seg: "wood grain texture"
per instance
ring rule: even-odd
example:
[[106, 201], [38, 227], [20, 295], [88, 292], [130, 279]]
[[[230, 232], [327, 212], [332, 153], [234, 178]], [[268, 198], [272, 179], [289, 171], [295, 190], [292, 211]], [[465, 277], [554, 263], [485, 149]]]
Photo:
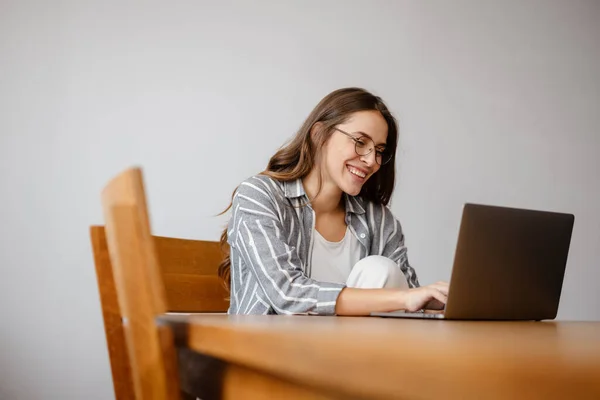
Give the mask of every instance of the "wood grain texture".
[[102, 193], [102, 202], [106, 224], [106, 236], [120, 308], [124, 319], [124, 330], [136, 399], [153, 400], [175, 399], [179, 396], [178, 375], [172, 373], [176, 362], [167, 358], [175, 353], [163, 347], [169, 342], [164, 340], [155, 322], [155, 317], [167, 312], [167, 301], [153, 239], [151, 234], [141, 171], [137, 169], [129, 169], [110, 181]]
[[226, 312], [229, 306], [228, 293], [217, 274], [218, 267], [224, 256], [220, 246], [219, 242], [183, 239], [155, 236], [154, 241], [162, 277], [166, 292], [168, 311], [177, 312]]
[[421, 399], [455, 398], [470, 399], [542, 398], [547, 399], [600, 399], [600, 322], [480, 322], [387, 319], [375, 318], [280, 316], [168, 316], [163, 320], [187, 326], [187, 344], [195, 351], [255, 370], [300, 385], [332, 393], [363, 398], [384, 399], [416, 398]]
[[90, 233], [98, 286], [104, 323], [105, 333], [111, 368], [115, 398], [119, 400], [134, 400], [135, 396], [128, 357], [128, 353], [122, 321], [122, 315], [119, 307], [117, 294], [107, 246], [104, 227], [100, 226], [91, 226]]
[[[233, 364], [228, 365], [223, 378], [221, 400], [268, 400], [275, 399], [298, 400], [325, 400], [342, 399], [341, 397], [323, 393], [316, 390], [305, 385], [291, 383], [274, 376], [258, 372], [254, 370]], [[346, 395], [343, 399], [351, 400]]]
[[219, 263], [223, 260], [224, 254], [220, 247], [220, 243], [215, 241], [207, 241], [158, 236], [154, 236], [154, 242], [158, 257], [163, 273], [195, 275], [216, 275]]
[[227, 312], [229, 305], [226, 292], [219, 277], [215, 276], [200, 276], [176, 274], [167, 274], [163, 276], [166, 290], [168, 309], [171, 312]]
[[[218, 266], [224, 255], [218, 242], [184, 239], [151, 235], [141, 170], [132, 168], [111, 181], [104, 190], [102, 200], [108, 227], [96, 226], [90, 227], [90, 233], [100, 295], [116, 399], [123, 400], [138, 398], [177, 398], [177, 368], [171, 333], [165, 326], [156, 326], [153, 318], [167, 311], [180, 312], [226, 312], [229, 306], [227, 291], [217, 275]], [[107, 241], [106, 228], [110, 231], [112, 255], [112, 262]]]
[[[227, 293], [217, 273], [218, 266], [223, 255], [218, 242], [214, 242], [154, 236], [154, 240], [167, 299], [167, 310], [173, 312], [191, 312], [195, 313], [210, 312], [226, 312], [228, 308]], [[135, 398], [122, 321], [106, 239], [104, 226], [91, 226], [90, 233], [102, 309], [116, 400], [129, 400]]]

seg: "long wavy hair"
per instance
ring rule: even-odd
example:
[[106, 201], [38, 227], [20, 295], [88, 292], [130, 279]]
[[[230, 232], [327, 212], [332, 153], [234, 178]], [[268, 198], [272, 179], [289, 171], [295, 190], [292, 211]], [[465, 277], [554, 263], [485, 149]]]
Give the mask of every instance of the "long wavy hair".
[[[395, 156], [398, 138], [398, 131], [397, 122], [381, 98], [361, 88], [343, 88], [326, 95], [313, 110], [304, 122], [294, 137], [271, 157], [266, 168], [261, 174], [280, 181], [291, 181], [306, 177], [315, 165], [318, 150], [324, 145], [333, 133], [335, 127], [346, 122], [353, 113], [361, 111], [379, 111], [387, 123], [388, 129], [386, 151], [392, 151], [392, 157], [391, 161], [383, 165], [363, 186], [358, 196], [378, 204], [387, 205], [393, 192], [395, 181]], [[225, 254], [224, 259], [218, 269], [218, 274], [229, 291], [230, 285], [230, 261], [227, 230], [226, 227], [221, 236], [220, 242]], [[231, 208], [236, 189], [232, 195], [232, 201], [229, 205], [221, 214], [225, 213]], [[311, 135], [313, 128], [319, 122], [319, 129]], [[317, 196], [320, 191], [321, 181], [318, 189]]]

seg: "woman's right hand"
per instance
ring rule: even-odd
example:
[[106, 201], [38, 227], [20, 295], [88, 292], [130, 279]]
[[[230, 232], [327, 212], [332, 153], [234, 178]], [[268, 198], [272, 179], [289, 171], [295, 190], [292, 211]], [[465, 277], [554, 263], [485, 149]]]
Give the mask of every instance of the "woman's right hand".
[[340, 293], [337, 300], [335, 309], [336, 315], [368, 315], [373, 312], [386, 312], [400, 310], [405, 310], [410, 312], [414, 312], [423, 309], [442, 309], [446, 303], [448, 292], [448, 283], [444, 282], [438, 282], [432, 285], [411, 289], [386, 288], [382, 289], [365, 289], [346, 287]]
[[405, 296], [404, 301], [405, 310], [409, 312], [415, 312], [425, 308], [430, 309], [443, 309], [447, 301], [449, 283], [441, 281], [434, 284], [408, 290], [404, 292]]

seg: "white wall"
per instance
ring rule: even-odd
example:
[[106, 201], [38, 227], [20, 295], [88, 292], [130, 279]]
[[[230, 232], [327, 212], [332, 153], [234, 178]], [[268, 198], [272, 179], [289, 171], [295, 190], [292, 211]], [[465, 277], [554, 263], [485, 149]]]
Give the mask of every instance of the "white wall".
[[333, 89], [356, 84], [382, 95], [401, 122], [400, 173], [392, 208], [404, 225], [411, 260], [424, 284], [449, 277], [461, 208], [465, 201], [573, 212], [577, 217], [559, 318], [600, 320], [600, 257], [600, 161], [600, 3], [593, 1], [503, 1], [401, 2], [397, 1], [247, 2], [31, 2], [3, 0], [0, 9], [0, 399], [112, 399], [111, 380], [87, 227], [102, 222], [99, 193], [109, 177], [133, 164], [144, 166], [154, 229], [159, 234], [216, 240], [225, 220], [211, 217], [227, 205], [231, 192], [240, 180], [263, 169], [274, 150], [291, 136], [320, 98]]

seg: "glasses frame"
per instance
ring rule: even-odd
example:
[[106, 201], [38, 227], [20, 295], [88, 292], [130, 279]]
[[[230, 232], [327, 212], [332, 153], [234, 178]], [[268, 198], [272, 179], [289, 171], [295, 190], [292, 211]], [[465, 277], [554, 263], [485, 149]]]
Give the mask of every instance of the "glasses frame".
[[[384, 154], [381, 155], [381, 158], [378, 162], [378, 157], [375, 144], [373, 140], [369, 136], [363, 135], [359, 138], [355, 137], [354, 135], [334, 126], [335, 130], [347, 136], [354, 141], [355, 145], [355, 151], [357, 155], [362, 156], [367, 156], [375, 150], [376, 154], [375, 155], [375, 160], [377, 164], [381, 166], [389, 163], [393, 158], [393, 154], [390, 152], [384, 151]], [[366, 138], [373, 143], [373, 145], [366, 154], [360, 154], [358, 148], [359, 142], [362, 138]]]

